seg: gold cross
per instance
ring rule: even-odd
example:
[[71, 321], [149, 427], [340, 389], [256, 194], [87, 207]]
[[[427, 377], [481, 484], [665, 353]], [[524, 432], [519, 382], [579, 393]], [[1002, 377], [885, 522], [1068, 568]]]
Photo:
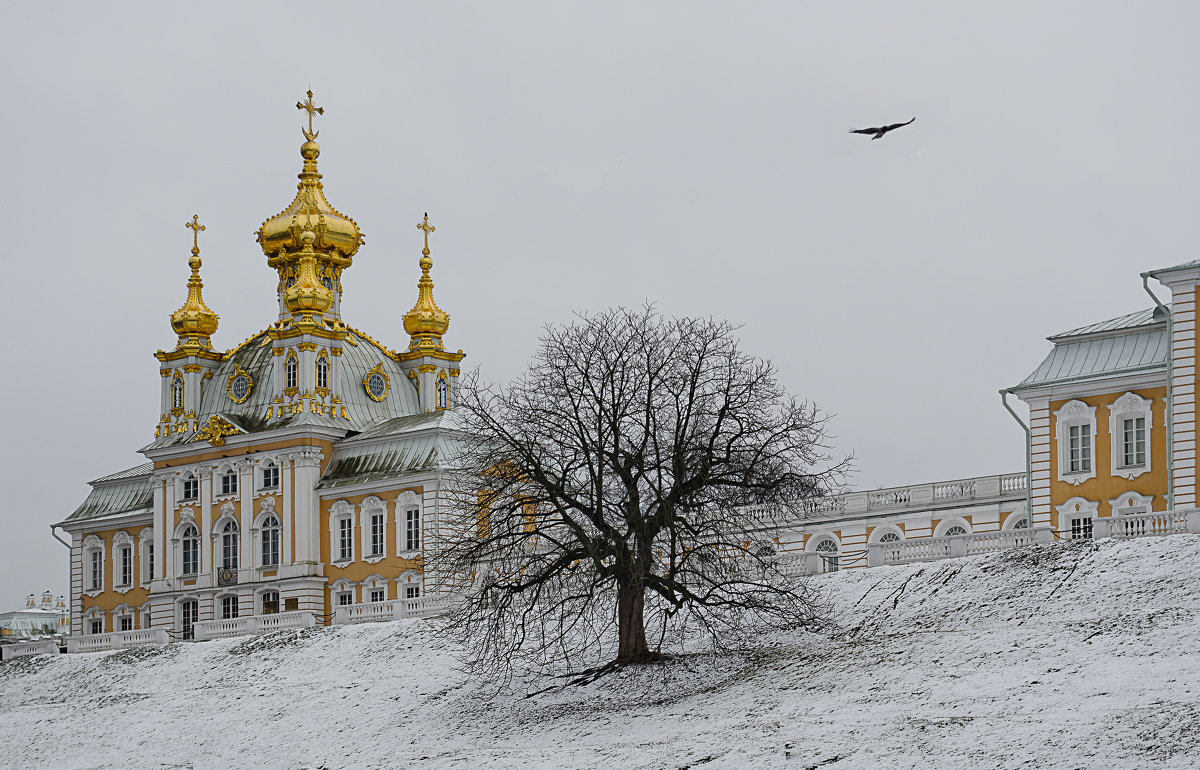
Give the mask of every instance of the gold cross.
[[416, 228], [424, 231], [424, 247], [421, 253], [427, 256], [430, 254], [428, 239], [430, 233], [436, 231], [436, 228], [428, 223], [428, 215], [426, 211], [423, 223], [418, 223]]
[[198, 215], [194, 215], [192, 222], [185, 223], [185, 227], [193, 230], [194, 242], [192, 253], [195, 255], [199, 255], [198, 241], [198, 232], [206, 229], [206, 227], [198, 223]]
[[307, 91], [307, 98], [305, 102], [297, 102], [297, 108], [304, 110], [308, 113], [308, 121], [309, 123], [307, 132], [302, 129], [303, 134], [309, 141], [313, 141], [318, 136], [319, 131], [313, 131], [313, 117], [314, 113], [323, 115], [324, 109], [315, 105], [312, 100], [313, 92], [310, 90]]

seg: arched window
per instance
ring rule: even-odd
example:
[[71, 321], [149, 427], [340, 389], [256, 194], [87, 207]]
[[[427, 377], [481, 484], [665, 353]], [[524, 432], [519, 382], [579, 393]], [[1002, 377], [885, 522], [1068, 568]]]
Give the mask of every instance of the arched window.
[[945, 531], [944, 536], [956, 536], [968, 534], [967, 529], [960, 525], [955, 525], [950, 527]]
[[295, 356], [288, 356], [285, 366], [285, 387], [291, 389], [297, 388], [297, 362]]
[[199, 561], [199, 532], [195, 525], [187, 525], [182, 534], [182, 575], [194, 575], [198, 573]]
[[221, 482], [221, 493], [224, 495], [235, 494], [238, 490], [238, 477], [235, 469], [230, 468], [222, 475]]
[[880, 543], [885, 543], [900, 542], [900, 536], [894, 532], [887, 532], [880, 537], [878, 541]]
[[237, 569], [238, 563], [239, 532], [237, 522], [230, 520], [225, 523], [222, 529], [222, 567], [226, 569]]
[[436, 407], [439, 409], [446, 409], [448, 402], [448, 383], [444, 377], [439, 377], [436, 384]]
[[184, 388], [182, 379], [178, 377], [175, 377], [172, 384], [172, 407], [176, 409], [182, 409], [183, 405], [183, 396]]
[[328, 378], [329, 362], [323, 355], [317, 360], [316, 375], [316, 386], [319, 388], [328, 388]]
[[261, 563], [263, 567], [278, 566], [280, 559], [280, 521], [273, 515], [269, 515], [262, 521]]
[[1028, 528], [1028, 522], [1026, 518], [1022, 517], [1017, 521], [1013, 524], [1012, 529], [1021, 529]]
[[823, 572], [829, 572], [838, 571], [839, 567], [838, 544], [831, 538], [826, 538], [817, 543], [815, 550], [821, 557]]

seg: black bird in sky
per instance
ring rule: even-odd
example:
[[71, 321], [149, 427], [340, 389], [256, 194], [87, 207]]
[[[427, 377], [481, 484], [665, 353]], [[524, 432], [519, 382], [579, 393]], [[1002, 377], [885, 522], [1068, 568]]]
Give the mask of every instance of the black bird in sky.
[[872, 140], [878, 139], [882, 137], [887, 133], [894, 130], [908, 125], [915, 121], [915, 116], [907, 122], [887, 125], [880, 127], [874, 127], [859, 129], [851, 129], [849, 133], [864, 134], [873, 134]]

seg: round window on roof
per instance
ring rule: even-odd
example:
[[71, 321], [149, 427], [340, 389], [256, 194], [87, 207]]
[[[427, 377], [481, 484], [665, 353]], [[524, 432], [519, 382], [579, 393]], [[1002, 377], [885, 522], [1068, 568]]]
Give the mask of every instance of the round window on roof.
[[380, 363], [366, 374], [363, 380], [364, 387], [369, 397], [375, 401], [382, 401], [388, 393], [390, 384], [387, 375], [382, 370], [382, 363]]

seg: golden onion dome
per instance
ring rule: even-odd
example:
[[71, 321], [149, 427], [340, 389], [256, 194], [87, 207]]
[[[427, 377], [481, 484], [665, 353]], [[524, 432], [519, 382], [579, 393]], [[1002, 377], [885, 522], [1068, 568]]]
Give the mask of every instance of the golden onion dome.
[[198, 223], [198, 215], [194, 215], [192, 222], [184, 225], [193, 230], [194, 240], [193, 249], [188, 261], [192, 273], [187, 283], [188, 296], [183, 306], [172, 314], [170, 318], [173, 329], [180, 338], [207, 339], [217, 330], [219, 316], [204, 304], [202, 296], [202, 281], [199, 275], [199, 269], [202, 263], [199, 253], [198, 242], [198, 232], [206, 228]]
[[[418, 283], [419, 296], [415, 306], [403, 316], [405, 332], [415, 338], [439, 338], [447, 331], [449, 323], [449, 315], [438, 307], [433, 298], [434, 284], [430, 276], [430, 270], [433, 264], [428, 244], [428, 235], [437, 229], [428, 223], [427, 212], [422, 223], [416, 226], [425, 231], [425, 242], [419, 265], [423, 271]], [[413, 347], [417, 346], [420, 340], [414, 338]], [[436, 342], [440, 347], [440, 339]]]
[[310, 230], [315, 236], [314, 245], [316, 251], [324, 261], [332, 262], [339, 268], [347, 266], [365, 239], [354, 220], [339, 212], [330, 205], [323, 193], [322, 176], [316, 169], [320, 148], [316, 141], [319, 131], [313, 131], [313, 114], [323, 114], [324, 109], [314, 104], [309, 89], [306, 102], [297, 102], [297, 108], [308, 112], [308, 130], [301, 129], [306, 141], [301, 145], [301, 155], [304, 161], [303, 168], [299, 176], [298, 191], [292, 203], [277, 215], [263, 222], [255, 235], [268, 259], [268, 265], [275, 267], [287, 260], [288, 253], [299, 252], [303, 247], [301, 235]]

